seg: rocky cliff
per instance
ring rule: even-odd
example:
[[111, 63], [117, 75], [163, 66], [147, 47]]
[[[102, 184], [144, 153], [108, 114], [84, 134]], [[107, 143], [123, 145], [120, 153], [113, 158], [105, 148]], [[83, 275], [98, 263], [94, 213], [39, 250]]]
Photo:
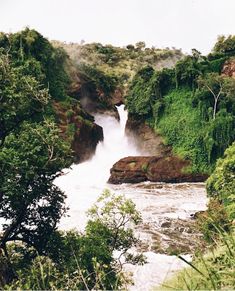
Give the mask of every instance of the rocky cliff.
[[125, 129], [126, 133], [130, 138], [131, 139], [133, 139], [138, 148], [142, 154], [146, 155], [167, 156], [171, 156], [171, 148], [168, 146], [164, 145], [162, 137], [154, 132], [154, 130], [144, 121], [146, 120], [138, 119], [134, 116], [130, 114], [129, 114]]
[[70, 141], [72, 150], [74, 151], [74, 158], [75, 162], [82, 162], [90, 158], [95, 152], [96, 147], [99, 141], [103, 141], [103, 129], [98, 125], [94, 123], [94, 117], [82, 110], [79, 104], [76, 100], [73, 100], [73, 104], [69, 103], [68, 104], [64, 103], [54, 102], [53, 105], [55, 111], [58, 118], [58, 123], [61, 130], [61, 136], [65, 139]]
[[78, 71], [72, 73], [72, 79], [73, 81], [70, 87], [69, 94], [75, 98], [75, 99], [79, 100], [83, 109], [90, 114], [97, 114], [97, 113], [109, 115], [114, 117], [119, 120], [118, 112], [115, 105], [119, 105], [123, 103], [123, 96], [122, 91], [119, 87], [115, 89], [110, 96], [106, 96], [106, 95], [102, 89], [98, 87], [93, 83], [91, 79]]

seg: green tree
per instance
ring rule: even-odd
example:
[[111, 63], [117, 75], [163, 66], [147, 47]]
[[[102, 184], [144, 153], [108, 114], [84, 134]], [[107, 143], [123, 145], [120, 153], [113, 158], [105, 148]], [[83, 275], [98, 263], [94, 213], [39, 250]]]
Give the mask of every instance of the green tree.
[[134, 51], [135, 47], [134, 45], [130, 44], [126, 46], [126, 49], [130, 51]]
[[195, 89], [196, 79], [197, 81], [198, 76], [202, 73], [200, 69], [199, 60], [199, 56], [198, 52], [193, 51], [193, 56], [187, 56], [181, 60], [177, 62], [177, 63], [175, 67], [175, 75], [176, 87], [183, 86], [188, 86], [193, 89]]
[[[3, 271], [0, 277], [0, 284], [4, 284], [14, 277], [14, 273], [9, 262], [8, 251], [8, 243], [14, 241], [20, 241], [29, 246], [33, 246], [39, 253], [43, 253], [46, 244], [50, 236], [55, 230], [59, 220], [65, 211], [64, 201], [66, 195], [53, 185], [53, 181], [60, 173], [61, 169], [70, 165], [70, 146], [61, 139], [59, 130], [54, 122], [54, 115], [47, 112], [51, 98], [49, 91], [40, 84], [43, 78], [41, 63], [32, 57], [24, 59], [24, 52], [19, 60], [13, 55], [17, 53], [17, 45], [14, 51], [0, 49], [0, 165], [0, 216], [4, 221], [0, 236], [0, 259]], [[18, 47], [18, 51], [24, 46], [22, 41], [22, 47]]]
[[235, 37], [234, 35], [230, 35], [227, 37], [224, 36], [224, 35], [220, 35], [222, 36], [219, 36], [215, 45], [212, 52], [217, 53], [234, 54], [235, 52]]
[[201, 88], [201, 89], [205, 89], [210, 92], [213, 98], [213, 119], [215, 119], [218, 108], [218, 104], [221, 99], [228, 99], [233, 98], [234, 100], [235, 92], [235, 83], [234, 79], [220, 75], [217, 73], [209, 73], [204, 76], [200, 76], [198, 79], [198, 83]]
[[24, 67], [20, 67], [14, 68], [11, 61], [9, 56], [5, 54], [0, 54], [0, 90], [1, 94], [0, 99], [1, 103], [0, 112], [0, 143], [4, 142], [6, 136], [13, 131], [19, 129], [19, 125], [25, 120], [32, 120], [37, 118], [43, 111], [50, 98], [48, 90], [43, 88], [35, 78], [29, 75], [26, 75], [24, 71]]
[[56, 227], [58, 221], [65, 210], [64, 205], [65, 194], [53, 185], [53, 181], [60, 173], [62, 169], [70, 164], [70, 159], [67, 159], [69, 154], [69, 147], [59, 136], [59, 132], [55, 124], [50, 121], [46, 120], [40, 124], [24, 122], [19, 133], [11, 134], [7, 137], [0, 153], [0, 202], [0, 216], [5, 219], [0, 239], [0, 247], [4, 250], [7, 256], [6, 243], [10, 241], [20, 240], [27, 244], [36, 248], [39, 253], [42, 253], [46, 242], [50, 234]]
[[80, 234], [74, 231], [63, 233], [56, 233], [52, 236], [49, 244], [47, 245], [46, 252], [63, 272], [69, 271], [71, 277], [78, 269], [85, 279], [85, 283], [80, 280], [77, 289], [91, 289], [114, 290], [122, 287], [125, 279], [123, 268], [124, 263], [142, 264], [146, 261], [141, 253], [131, 252], [132, 247], [138, 247], [140, 240], [136, 238], [134, 229], [141, 221], [141, 217], [134, 204], [130, 199], [126, 199], [125, 196], [112, 194], [106, 189], [94, 205], [88, 212], [90, 218], [87, 224], [86, 229], [84, 234]]
[[208, 195], [217, 199], [223, 203], [231, 220], [235, 220], [235, 161], [235, 143], [233, 143], [225, 152], [224, 158], [222, 158], [217, 161], [216, 168], [208, 180], [206, 186]]
[[142, 50], [146, 47], [146, 45], [144, 41], [140, 41], [135, 44], [136, 49], [141, 51]]
[[151, 83], [151, 78], [152, 78], [154, 74], [154, 70], [152, 67], [148, 66], [140, 70], [134, 77], [130, 87], [129, 93], [126, 99], [126, 104], [128, 108], [129, 113], [141, 115], [146, 115], [146, 116], [150, 114], [152, 109], [151, 105], [154, 94], [154, 91], [150, 83]]
[[[96, 236], [101, 237], [106, 240], [108, 246], [111, 252], [118, 251], [120, 252], [119, 256], [116, 260], [116, 264], [118, 263], [121, 269], [122, 267], [122, 258], [125, 257], [125, 262], [134, 263], [143, 263], [143, 255], [135, 255], [129, 252], [132, 247], [137, 246], [140, 241], [135, 237], [134, 232], [134, 226], [138, 225], [142, 220], [140, 213], [136, 210], [136, 206], [130, 199], [126, 199], [124, 196], [120, 195], [116, 196], [106, 189], [99, 198], [94, 206], [88, 212], [91, 219], [89, 220], [86, 228], [86, 232], [88, 236], [92, 237], [93, 235]], [[106, 228], [106, 232], [100, 231], [102, 228]]]

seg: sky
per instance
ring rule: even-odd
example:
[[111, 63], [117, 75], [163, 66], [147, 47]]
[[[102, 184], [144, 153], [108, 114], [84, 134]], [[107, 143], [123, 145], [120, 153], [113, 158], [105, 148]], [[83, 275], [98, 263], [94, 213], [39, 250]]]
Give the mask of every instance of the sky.
[[86, 43], [93, 42], [100, 42], [104, 44], [111, 44], [120, 46], [124, 46], [130, 44], [134, 44], [139, 41], [145, 41], [148, 47], [155, 46], [160, 48], [167, 47], [173, 47], [180, 48], [185, 52], [190, 52], [193, 47], [205, 54], [209, 53], [216, 41], [218, 35], [223, 35], [235, 34], [235, 0], [0, 0], [0, 31], [7, 32], [15, 32], [20, 30], [27, 26], [38, 31], [51, 40], [56, 40], [79, 43], [84, 39]]

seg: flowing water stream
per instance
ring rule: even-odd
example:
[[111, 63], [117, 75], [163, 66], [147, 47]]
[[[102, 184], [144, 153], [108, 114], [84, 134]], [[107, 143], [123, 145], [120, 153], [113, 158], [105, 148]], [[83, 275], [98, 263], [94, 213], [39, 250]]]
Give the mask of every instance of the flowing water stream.
[[[146, 182], [133, 185], [133, 184], [110, 185], [106, 183], [109, 177], [110, 169], [115, 162], [124, 157], [131, 156], [140, 155], [134, 144], [130, 142], [125, 134], [125, 124], [128, 117], [123, 105], [118, 107], [120, 118], [120, 123], [115, 118], [104, 115], [96, 115], [95, 122], [104, 128], [104, 142], [99, 143], [97, 147], [96, 152], [92, 159], [86, 162], [73, 166], [69, 169], [64, 169], [64, 175], [56, 179], [55, 184], [65, 191], [68, 197], [66, 202], [69, 209], [69, 217], [66, 217], [61, 220], [60, 228], [67, 230], [73, 228], [83, 230], [87, 222], [86, 212], [106, 187], [113, 192], [120, 194], [125, 194], [126, 197], [130, 198], [136, 203], [137, 209], [141, 211], [143, 219], [143, 223], [137, 231], [143, 242], [142, 250], [143, 249], [149, 262], [143, 266], [127, 266], [127, 270], [133, 272], [133, 277], [135, 285], [128, 288], [131, 290], [149, 290], [153, 287], [163, 282], [165, 278], [184, 266], [183, 262], [173, 255], [166, 255], [169, 251], [182, 250], [182, 253], [190, 253], [193, 246], [197, 244], [198, 234], [194, 234], [192, 226], [193, 222], [190, 216], [195, 212], [206, 209], [206, 197], [205, 188], [203, 183], [192, 183], [174, 184], [154, 183]], [[191, 258], [188, 254], [187, 258]]]

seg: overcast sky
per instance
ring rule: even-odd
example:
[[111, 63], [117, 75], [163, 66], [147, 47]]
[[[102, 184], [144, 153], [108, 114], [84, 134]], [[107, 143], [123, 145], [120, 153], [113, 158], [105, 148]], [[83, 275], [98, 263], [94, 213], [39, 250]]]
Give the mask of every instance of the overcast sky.
[[208, 53], [211, 49], [216, 40], [218, 35], [225, 34], [235, 34], [235, 0], [0, 0], [0, 31], [9, 32], [14, 32], [28, 26], [37, 30], [49, 39], [55, 39], [68, 42], [79, 42], [84, 39], [87, 42], [98, 42], [122, 46], [139, 41], [145, 41], [148, 46], [167, 47], [171, 47], [182, 48], [184, 52], [190, 52], [191, 48], [196, 48], [204, 54]]

